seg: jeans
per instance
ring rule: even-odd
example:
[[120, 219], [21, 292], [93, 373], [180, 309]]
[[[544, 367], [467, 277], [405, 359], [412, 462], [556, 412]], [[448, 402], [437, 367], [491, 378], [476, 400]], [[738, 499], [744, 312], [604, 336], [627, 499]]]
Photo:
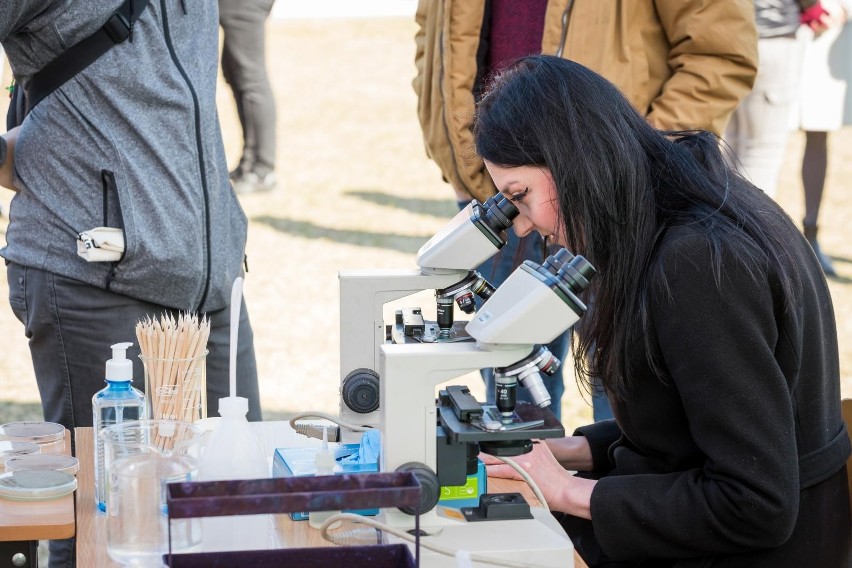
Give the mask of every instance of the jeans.
[[[544, 240], [539, 233], [534, 232], [522, 238], [518, 237], [510, 227], [507, 232], [507, 242], [497, 253], [477, 267], [477, 271], [493, 286], [499, 287], [524, 260], [542, 262], [546, 257]], [[561, 399], [564, 392], [563, 367], [561, 366], [553, 376], [542, 375], [543, 382], [551, 398], [550, 409], [557, 418], [561, 420]], [[564, 363], [568, 350], [570, 335], [570, 330], [563, 333], [546, 346], [554, 356]], [[486, 402], [492, 405], [495, 401], [495, 383], [492, 369], [488, 368], [480, 371], [486, 386]], [[532, 401], [526, 388], [518, 386], [517, 401]], [[458, 202], [460, 210], [467, 206], [468, 202]]]
[[244, 146], [239, 168], [245, 172], [253, 172], [263, 175], [274, 170], [276, 143], [276, 112], [274, 95], [267, 75], [265, 59], [265, 23], [275, 0], [219, 0], [219, 12], [220, 24], [224, 32], [222, 48], [222, 68], [224, 79], [232, 89], [243, 134]]
[[592, 406], [593, 404], [593, 418], [594, 422], [598, 422], [602, 420], [612, 419], [614, 416], [612, 409], [606, 394], [601, 384], [597, 381], [593, 381]]
[[[7, 262], [7, 273], [10, 306], [15, 315], [24, 325], [24, 331], [28, 340], [45, 420], [61, 424], [71, 431], [73, 449], [75, 428], [93, 426], [92, 396], [105, 385], [105, 361], [111, 357], [110, 345], [129, 340], [135, 344], [127, 352], [127, 358], [133, 361], [134, 387], [144, 390], [144, 373], [135, 334], [135, 323], [147, 316], [158, 317], [165, 312], [175, 312], [166, 307], [141, 301], [87, 285], [81, 282], [44, 271]], [[207, 314], [211, 321], [211, 330], [208, 342], [207, 373], [208, 415], [216, 416], [219, 398], [229, 396], [229, 306]], [[249, 420], [261, 420], [260, 401], [252, 332], [248, 315], [243, 302], [241, 314], [237, 363], [237, 395], [249, 399]], [[50, 567], [74, 567], [74, 540], [50, 541]]]

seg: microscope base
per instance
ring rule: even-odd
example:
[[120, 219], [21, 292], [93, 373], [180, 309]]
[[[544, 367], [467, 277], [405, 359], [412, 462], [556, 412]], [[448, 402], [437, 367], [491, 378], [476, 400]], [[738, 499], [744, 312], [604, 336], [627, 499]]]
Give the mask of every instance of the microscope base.
[[[421, 517], [421, 529], [430, 536], [421, 536], [420, 568], [448, 568], [457, 566], [455, 558], [428, 549], [423, 544], [429, 543], [455, 551], [463, 550], [473, 554], [513, 561], [523, 565], [545, 568], [573, 568], [573, 544], [550, 512], [541, 507], [531, 508], [534, 519], [501, 521], [469, 522], [440, 516], [433, 511]], [[397, 511], [383, 511], [384, 521], [393, 526], [405, 529], [413, 529], [414, 518]], [[495, 566], [486, 562], [473, 562], [475, 568]], [[402, 542], [397, 538], [389, 535], [386, 540], [390, 543]], [[415, 544], [409, 543], [413, 555]]]

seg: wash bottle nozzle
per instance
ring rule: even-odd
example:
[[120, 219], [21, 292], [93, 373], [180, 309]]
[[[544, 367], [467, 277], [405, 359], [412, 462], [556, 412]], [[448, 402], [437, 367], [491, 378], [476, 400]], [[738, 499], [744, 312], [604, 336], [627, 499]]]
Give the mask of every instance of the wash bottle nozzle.
[[334, 453], [330, 450], [328, 442], [328, 426], [323, 426], [323, 437], [321, 449], [317, 453], [315, 459], [316, 471], [316, 475], [332, 475], [334, 471], [334, 467], [336, 463]]
[[[321, 447], [315, 456], [316, 476], [333, 475], [336, 462], [334, 454], [329, 447], [328, 440], [328, 426], [323, 425], [323, 439]], [[309, 511], [309, 525], [314, 528], [320, 528], [327, 519], [340, 511]], [[332, 528], [336, 525], [332, 523]]]

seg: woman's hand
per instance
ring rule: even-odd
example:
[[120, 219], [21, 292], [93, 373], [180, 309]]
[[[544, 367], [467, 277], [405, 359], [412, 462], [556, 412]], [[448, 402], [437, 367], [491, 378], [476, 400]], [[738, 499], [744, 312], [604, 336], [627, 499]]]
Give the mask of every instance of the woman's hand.
[[[564, 512], [580, 517], [590, 519], [590, 497], [596, 481], [575, 477], [561, 465], [549, 448], [548, 443], [534, 443], [532, 452], [511, 458], [528, 473], [539, 487], [551, 510]], [[523, 479], [512, 467], [487, 454], [480, 454], [480, 458], [486, 464], [488, 477]]]
[[548, 439], [545, 441], [554, 456], [561, 465], [566, 469], [574, 471], [592, 471], [594, 465], [590, 446], [585, 436], [570, 436], [561, 438]]

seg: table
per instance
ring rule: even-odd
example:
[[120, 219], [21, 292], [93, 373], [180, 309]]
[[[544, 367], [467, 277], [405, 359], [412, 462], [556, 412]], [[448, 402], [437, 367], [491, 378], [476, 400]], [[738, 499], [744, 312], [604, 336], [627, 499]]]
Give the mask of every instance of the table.
[[[78, 481], [78, 489], [76, 493], [77, 511], [77, 566], [93, 566], [108, 568], [120, 568], [121, 565], [111, 560], [107, 553], [106, 530], [106, 516], [98, 512], [94, 503], [93, 462], [93, 439], [92, 428], [76, 428], [76, 453], [80, 463], [80, 469], [77, 475]], [[265, 448], [315, 446], [317, 441], [295, 434], [287, 422], [265, 422], [258, 424], [260, 437]], [[282, 542], [304, 546], [334, 546], [321, 538], [318, 530], [312, 529], [306, 521], [293, 522], [287, 514], [275, 515]], [[535, 498], [525, 483], [509, 480], [489, 479], [489, 489], [496, 492], [511, 491], [524, 493], [526, 498], [533, 502]], [[574, 568], [589, 568], [575, 551], [574, 556]]]
[[[74, 496], [68, 495], [57, 499], [42, 501], [15, 501], [0, 499], [0, 567], [13, 566], [10, 559], [16, 554], [23, 554], [27, 559], [25, 566], [37, 566], [36, 548], [39, 540], [62, 539], [73, 537], [75, 532]], [[63, 443], [43, 449], [44, 454], [71, 454], [71, 446], [70, 433], [66, 429]]]

